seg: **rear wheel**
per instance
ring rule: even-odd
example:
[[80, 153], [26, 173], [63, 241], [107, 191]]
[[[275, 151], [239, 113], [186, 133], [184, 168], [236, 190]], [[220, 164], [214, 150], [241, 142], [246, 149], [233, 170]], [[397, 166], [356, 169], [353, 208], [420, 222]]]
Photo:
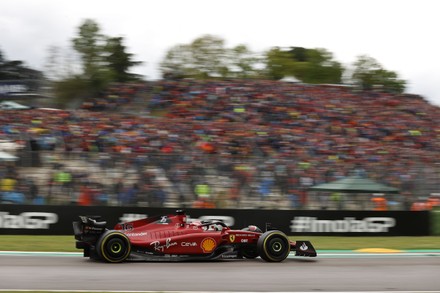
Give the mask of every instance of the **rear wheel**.
[[257, 243], [258, 252], [261, 258], [269, 262], [280, 262], [286, 259], [290, 252], [290, 244], [287, 236], [283, 233], [274, 229], [273, 231], [268, 231], [261, 235]]
[[96, 248], [99, 257], [103, 260], [107, 262], [115, 263], [122, 262], [127, 259], [131, 251], [131, 246], [128, 237], [124, 234], [118, 231], [106, 231], [100, 238], [97, 243]]

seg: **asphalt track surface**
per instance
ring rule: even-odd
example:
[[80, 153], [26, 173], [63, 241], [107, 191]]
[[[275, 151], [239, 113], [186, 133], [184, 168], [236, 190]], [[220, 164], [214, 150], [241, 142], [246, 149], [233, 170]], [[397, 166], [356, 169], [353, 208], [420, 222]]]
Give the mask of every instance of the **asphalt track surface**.
[[350, 292], [358, 291], [440, 291], [440, 253], [390, 254], [347, 254], [329, 253], [313, 258], [290, 257], [281, 263], [267, 263], [260, 259], [250, 260], [223, 260], [212, 262], [180, 262], [176, 263], [152, 262], [145, 262], [110, 264], [92, 261], [77, 254], [38, 254], [0, 253], [0, 290], [93, 290], [126, 291], [188, 291], [211, 292], [215, 291], [276, 292], [314, 292], [327, 291]]

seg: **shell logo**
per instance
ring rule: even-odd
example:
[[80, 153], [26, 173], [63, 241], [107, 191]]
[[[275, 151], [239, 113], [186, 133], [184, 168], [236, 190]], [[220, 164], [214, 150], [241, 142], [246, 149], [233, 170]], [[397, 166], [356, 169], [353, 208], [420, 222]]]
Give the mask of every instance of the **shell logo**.
[[204, 238], [201, 243], [201, 247], [204, 253], [209, 253], [213, 251], [216, 246], [216, 241], [212, 238]]

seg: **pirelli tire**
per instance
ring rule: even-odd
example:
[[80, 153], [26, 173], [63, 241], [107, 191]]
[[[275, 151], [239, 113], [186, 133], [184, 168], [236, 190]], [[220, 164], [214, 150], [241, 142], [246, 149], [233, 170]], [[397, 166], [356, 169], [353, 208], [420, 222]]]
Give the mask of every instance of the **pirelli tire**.
[[96, 251], [99, 258], [100, 259], [106, 262], [115, 263], [119, 263], [125, 261], [131, 253], [131, 245], [129, 240], [127, 236], [121, 232], [117, 231], [109, 230], [102, 234], [96, 244]]
[[258, 252], [261, 258], [266, 261], [271, 262], [280, 262], [286, 259], [290, 252], [290, 245], [289, 241], [287, 237], [283, 232], [275, 230], [271, 230], [273, 231], [268, 231], [262, 234], [258, 240], [257, 245]]

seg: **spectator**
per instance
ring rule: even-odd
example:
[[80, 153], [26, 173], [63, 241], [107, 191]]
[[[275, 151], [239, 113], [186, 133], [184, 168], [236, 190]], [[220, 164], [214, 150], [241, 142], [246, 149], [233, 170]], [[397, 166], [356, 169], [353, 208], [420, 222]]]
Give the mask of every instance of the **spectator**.
[[195, 194], [196, 194], [198, 199], [209, 199], [210, 197], [210, 189], [209, 185], [205, 182], [206, 183], [197, 184], [195, 188]]
[[387, 201], [384, 196], [385, 195], [379, 194], [375, 195], [373, 195], [373, 197], [371, 199], [372, 202], [374, 207], [373, 206], [373, 210], [378, 211], [387, 211], [388, 209], [388, 205]]
[[[307, 207], [311, 200], [306, 191], [313, 184], [330, 181], [347, 175], [353, 171], [410, 192], [408, 202], [412, 202], [416, 192], [427, 194], [420, 186], [419, 175], [424, 178], [424, 188], [431, 193], [438, 184], [433, 176], [425, 176], [438, 172], [440, 144], [437, 133], [440, 122], [440, 109], [413, 95], [396, 95], [379, 92], [354, 92], [350, 88], [339, 86], [294, 84], [272, 81], [194, 81], [163, 81], [141, 84], [113, 85], [86, 107], [93, 110], [55, 111], [49, 115], [44, 110], [14, 111], [0, 117], [0, 134], [25, 147], [18, 134], [30, 134], [35, 142], [50, 142], [50, 147], [39, 151], [45, 154], [80, 160], [90, 174], [94, 165], [117, 171], [124, 162], [123, 170], [133, 170], [140, 177], [146, 166], [163, 170], [165, 184], [153, 181], [148, 185], [151, 191], [159, 187], [166, 193], [166, 200], [192, 201], [195, 181], [206, 176], [223, 176], [233, 178], [238, 183], [228, 185], [228, 194], [236, 194], [240, 204], [250, 199], [258, 201], [256, 193], [288, 195], [289, 190], [296, 190], [300, 207]], [[59, 198], [66, 189], [78, 192], [73, 184], [64, 184], [61, 176], [53, 179], [56, 186], [64, 189], [42, 186], [39, 192], [45, 192], [49, 202], [66, 202]], [[120, 204], [137, 204], [146, 189], [141, 178], [124, 178], [123, 185], [139, 184], [137, 199], [126, 201]], [[272, 172], [271, 179], [262, 184], [261, 170]], [[107, 177], [97, 173], [97, 177], [101, 176], [105, 188], [111, 189], [113, 183], [105, 182]], [[154, 97], [147, 102], [139, 99], [145, 92]], [[139, 115], [121, 113], [140, 111]], [[101, 156], [95, 156], [94, 152], [101, 152]], [[69, 156], [61, 150], [68, 150]], [[5, 174], [0, 179], [8, 178]]]

